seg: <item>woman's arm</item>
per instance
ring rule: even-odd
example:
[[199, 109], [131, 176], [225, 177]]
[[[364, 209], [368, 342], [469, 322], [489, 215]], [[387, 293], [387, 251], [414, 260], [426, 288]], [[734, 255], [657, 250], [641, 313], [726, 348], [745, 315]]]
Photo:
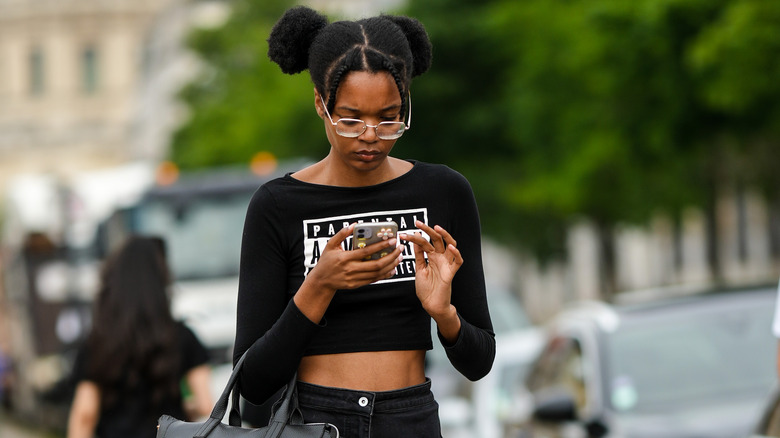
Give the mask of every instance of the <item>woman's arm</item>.
[[[441, 193], [437, 199], [444, 198], [442, 202], [446, 205], [441, 212], [440, 220], [448, 222], [446, 230], [439, 226], [421, 228], [431, 237], [430, 243], [421, 237], [414, 243], [429, 255], [427, 262], [421, 258], [416, 261], [418, 277], [422, 273], [424, 279], [416, 278], [416, 287], [423, 306], [437, 323], [439, 338], [452, 365], [469, 380], [479, 380], [491, 370], [495, 355], [495, 339], [487, 302], [485, 281], [481, 253], [481, 230], [477, 205], [469, 183], [462, 175], [449, 169], [443, 173], [437, 173], [432, 177], [440, 180]], [[439, 297], [431, 303], [439, 303], [433, 306], [426, 303], [426, 296]]]
[[495, 336], [489, 311], [482, 256], [481, 227], [478, 209], [472, 189], [465, 177], [459, 174], [457, 180], [450, 183], [451, 195], [457, 201], [451, 201], [452, 209], [449, 216], [453, 218], [450, 233], [457, 238], [458, 246], [465, 260], [452, 283], [452, 303], [457, 310], [462, 326], [457, 340], [453, 343], [448, 340], [441, 339], [449, 360], [464, 376], [473, 381], [484, 377], [492, 368], [496, 349]]
[[211, 372], [209, 365], [205, 364], [196, 367], [187, 372], [185, 376], [186, 382], [192, 393], [192, 400], [187, 411], [190, 416], [192, 421], [198, 420], [208, 416], [213, 408], [213, 404], [212, 395], [210, 390]]
[[100, 404], [100, 400], [101, 396], [99, 387], [95, 383], [88, 381], [81, 381], [77, 385], [72, 405], [70, 410], [67, 429], [67, 438], [92, 438], [99, 418]]
[[[415, 284], [418, 298], [426, 311], [436, 322], [440, 339], [451, 362], [463, 375], [471, 380], [477, 380], [485, 376], [491, 369], [495, 354], [495, 341], [486, 306], [481, 315], [476, 315], [487, 327], [481, 329], [465, 321], [452, 301], [453, 297], [452, 283], [457, 272], [463, 263], [463, 259], [457, 247], [457, 243], [449, 233], [438, 225], [432, 228], [419, 221], [415, 225], [431, 237], [430, 242], [418, 235], [402, 235], [401, 239], [415, 242], [416, 275]], [[470, 291], [475, 297], [485, 301], [484, 287], [475, 287]], [[468, 311], [473, 311], [472, 306], [461, 305]], [[423, 255], [423, 251], [427, 256], [427, 261]]]

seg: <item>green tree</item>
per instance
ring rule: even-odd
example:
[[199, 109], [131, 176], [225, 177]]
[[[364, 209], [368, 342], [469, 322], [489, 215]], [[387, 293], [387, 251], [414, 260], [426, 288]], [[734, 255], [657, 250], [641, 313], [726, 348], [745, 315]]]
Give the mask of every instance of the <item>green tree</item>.
[[[434, 42], [433, 83], [425, 100], [440, 108], [419, 109], [437, 131], [418, 133], [416, 151], [425, 150], [469, 174], [482, 205], [501, 215], [486, 217], [487, 232], [512, 233], [540, 254], [563, 254], [566, 224], [574, 218], [586, 216], [598, 226], [602, 240], [605, 292], [614, 290], [612, 235], [617, 223], [644, 223], [659, 211], [674, 215], [687, 205], [703, 206], [709, 219], [711, 267], [718, 273], [715, 202], [720, 189], [743, 182], [776, 189], [778, 175], [770, 163], [776, 162], [777, 100], [778, 2], [755, 0], [558, 0], [495, 1], [485, 4], [439, 0], [412, 3], [412, 13], [427, 23]], [[434, 72], [437, 67], [448, 69], [445, 73]]]
[[501, 104], [507, 91], [509, 60], [514, 56], [505, 50], [506, 42], [500, 32], [496, 31], [496, 20], [491, 14], [492, 8], [501, 7], [502, 1], [446, 0], [411, 1], [405, 13], [422, 20], [433, 44], [433, 62], [430, 71], [412, 83], [413, 119], [412, 128], [394, 148], [397, 156], [447, 164], [464, 174], [472, 184], [479, 204], [484, 231], [512, 245], [531, 248], [543, 258], [562, 255], [565, 224], [542, 208], [532, 209], [508, 202], [504, 193], [508, 182], [516, 175], [522, 152], [507, 134], [511, 116]]
[[780, 22], [780, 3], [769, 0], [743, 0], [729, 2], [718, 17], [699, 34], [689, 53], [688, 63], [697, 80], [697, 94], [706, 105], [723, 114], [729, 123], [714, 127], [722, 142], [729, 145], [728, 160], [724, 160], [724, 173], [738, 183], [761, 188], [778, 210], [780, 198], [780, 173], [777, 168], [780, 134], [780, 80]]
[[190, 111], [190, 118], [173, 136], [171, 159], [184, 169], [250, 162], [252, 156], [259, 151], [268, 151], [281, 158], [306, 156], [311, 157], [323, 156], [327, 151], [327, 142], [321, 134], [321, 122], [313, 113], [313, 86], [307, 74], [291, 76], [285, 75], [267, 57], [267, 38], [273, 24], [290, 5], [289, 1], [248, 0], [232, 3], [232, 17], [224, 26], [216, 29], [195, 30], [190, 36], [188, 45], [204, 63], [203, 71], [195, 81], [182, 90], [180, 97]]
[[614, 291], [613, 228], [619, 223], [642, 223], [660, 210], [673, 212], [685, 205], [698, 203], [702, 196], [701, 185], [682, 182], [689, 177], [693, 146], [701, 140], [701, 128], [709, 124], [710, 114], [693, 99], [689, 75], [684, 71], [682, 51], [687, 41], [695, 35], [695, 23], [716, 8], [715, 2], [684, 2], [562, 1], [544, 2], [539, 0], [512, 4], [495, 12], [501, 21], [498, 28], [505, 36], [514, 54], [504, 108], [511, 111], [513, 121], [509, 134], [521, 151], [518, 176], [507, 183], [506, 200], [532, 209], [541, 207], [564, 217], [586, 216], [596, 224], [602, 243], [603, 290], [606, 294]]

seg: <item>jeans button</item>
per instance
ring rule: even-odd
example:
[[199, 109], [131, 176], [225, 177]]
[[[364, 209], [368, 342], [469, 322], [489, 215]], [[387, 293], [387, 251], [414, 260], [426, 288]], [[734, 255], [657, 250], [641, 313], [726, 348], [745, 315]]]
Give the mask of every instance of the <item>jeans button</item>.
[[365, 407], [368, 405], [368, 401], [367, 397], [360, 397], [359, 401], [358, 399], [358, 403], [361, 407]]

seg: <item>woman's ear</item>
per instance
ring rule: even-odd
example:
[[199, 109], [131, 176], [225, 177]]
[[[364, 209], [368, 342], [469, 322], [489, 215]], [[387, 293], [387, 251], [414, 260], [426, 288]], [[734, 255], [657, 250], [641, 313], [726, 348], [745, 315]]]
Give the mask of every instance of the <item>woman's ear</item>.
[[316, 88], [314, 90], [314, 99], [315, 109], [317, 113], [320, 117], [321, 118], [325, 119], [327, 117], [323, 109], [323, 99], [322, 99], [320, 94]]

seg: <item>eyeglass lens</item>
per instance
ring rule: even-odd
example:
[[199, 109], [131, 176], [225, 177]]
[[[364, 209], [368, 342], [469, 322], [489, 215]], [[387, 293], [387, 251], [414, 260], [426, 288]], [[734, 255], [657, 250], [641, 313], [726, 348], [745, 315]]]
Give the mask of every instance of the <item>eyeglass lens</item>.
[[[348, 137], [358, 137], [368, 128], [364, 121], [357, 119], [341, 119], [336, 122], [336, 130], [337, 134]], [[398, 138], [405, 132], [405, 124], [402, 122], [381, 122], [376, 127], [376, 135], [381, 139], [393, 139]]]

